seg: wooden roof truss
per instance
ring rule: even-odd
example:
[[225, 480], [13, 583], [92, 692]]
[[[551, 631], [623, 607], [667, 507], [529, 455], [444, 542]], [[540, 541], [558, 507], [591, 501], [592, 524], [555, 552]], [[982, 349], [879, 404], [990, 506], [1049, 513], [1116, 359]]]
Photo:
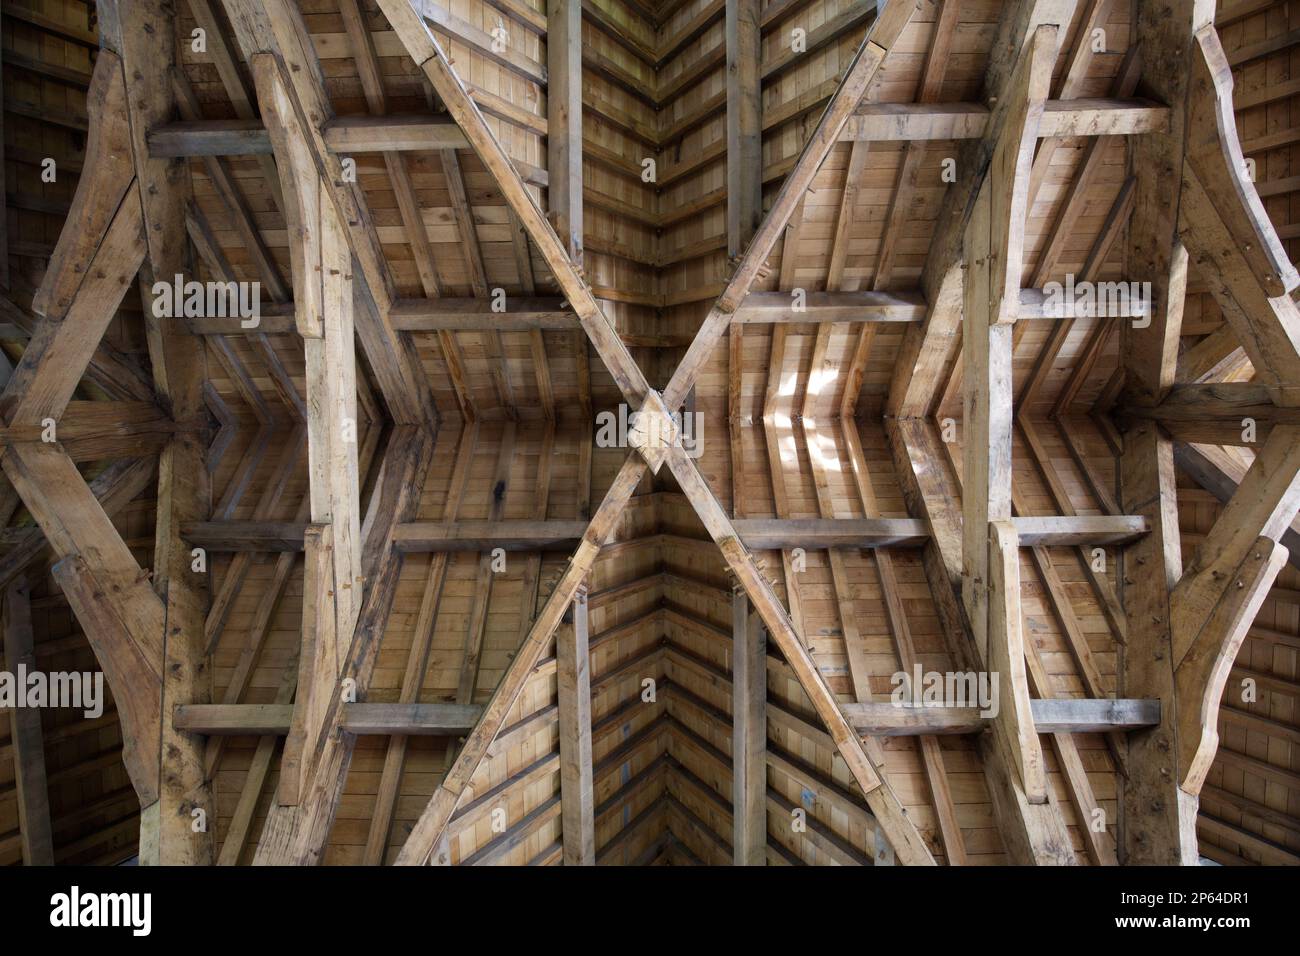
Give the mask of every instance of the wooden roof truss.
[[[1206, 0], [1140, 4], [1134, 43], [1106, 101], [1079, 100], [1092, 48], [1081, 39], [1110, 15], [1111, 0], [1030, 0], [1006, 5], [984, 78], [985, 109], [938, 102], [958, 4], [940, 1], [915, 106], [884, 111], [863, 98], [921, 3], [895, 0], [880, 10], [764, 213], [756, 69], [760, 11], [752, 0], [726, 0], [727, 113], [728, 243], [734, 267], [661, 392], [607, 314], [583, 273], [581, 5], [557, 1], [550, 12], [549, 218], [533, 196], [538, 171], [509, 157], [426, 19], [408, 0], [379, 0], [380, 10], [454, 123], [390, 121], [375, 44], [355, 0], [339, 4], [370, 118], [336, 123], [310, 34], [291, 0], [224, 0], [232, 46], [209, 0], [191, 0], [240, 124], [206, 124], [177, 60], [161, 3], [109, 4], [91, 86], [86, 164], [69, 217], [32, 308], [41, 317], [4, 391], [4, 473], [39, 526], [4, 557], [6, 634], [22, 635], [23, 567], [48, 544], [53, 570], [116, 692], [131, 782], [142, 805], [141, 859], [177, 863], [236, 862], [281, 736], [285, 741], [275, 796], [254, 862], [310, 864], [322, 859], [359, 732], [390, 731], [364, 861], [384, 861], [410, 727], [465, 733], [396, 862], [448, 862], [447, 830], [540, 660], [556, 640], [564, 862], [594, 863], [588, 600], [592, 568], [643, 481], [666, 466], [733, 575], [734, 858], [739, 864], [766, 862], [765, 641], [774, 644], [860, 790], [878, 831], [878, 861], [963, 863], [967, 857], [938, 741], [950, 712], [914, 728], [939, 832], [927, 843], [884, 771], [881, 743], [893, 717], [873, 706], [844, 563], [847, 549], [917, 541], [954, 663], [1002, 675], [1000, 708], [978, 745], [999, 831], [1014, 862], [1074, 863], [1075, 853], [1044, 756], [1050, 747], [1075, 815], [1089, 819], [1098, 807], [1071, 728], [1099, 725], [1126, 780], [1123, 842], [1090, 829], [1083, 849], [1091, 862], [1196, 862], [1195, 807], [1217, 744], [1218, 706], [1239, 645], [1289, 552], [1300, 491], [1300, 329], [1295, 272], [1249, 178], [1232, 111], [1232, 76]], [[1092, 483], [1107, 515], [1077, 516], [1027, 408], [1071, 329], [1060, 318], [1021, 391], [1013, 391], [1012, 355], [1103, 150], [1090, 144], [1035, 270], [1024, 269], [1026, 216], [1062, 136], [1132, 134], [1133, 165], [1082, 272], [1091, 279], [1123, 235], [1133, 273], [1152, 275], [1157, 294], [1149, 324], [1123, 324], [1121, 492]], [[824, 295], [808, 304], [816, 328], [810, 370], [827, 366], [830, 337], [866, 306], [911, 316], [884, 406], [889, 446], [912, 519], [882, 518], [854, 416], [877, 322], [855, 322], [844, 398], [828, 417], [809, 390], [797, 415], [817, 487], [818, 518], [795, 522], [783, 501], [781, 440], [794, 441], [770, 371], [762, 415], [777, 519], [744, 516], [740, 369], [746, 325], [795, 285], [793, 256], [783, 256], [776, 292], [754, 292], [778, 244], [797, 241], [811, 184], [838, 143], [851, 142]], [[198, 155], [287, 331], [302, 339], [306, 392], [300, 392], [263, 330], [250, 333], [281, 403], [267, 404], [222, 333], [146, 316], [152, 389], [100, 340], [130, 285], [185, 273], [190, 248], [214, 276], [234, 275], [174, 156]], [[500, 406], [515, 407], [499, 329], [528, 329], [545, 419], [534, 513], [528, 521], [506, 522], [499, 496], [485, 523], [459, 519], [480, 422], [453, 330], [485, 328]], [[473, 148], [505, 202], [529, 297], [535, 249], [564, 297], [533, 300], [498, 327], [479, 301], [443, 299], [404, 148], [439, 148], [476, 300], [492, 295], [456, 148]], [[594, 512], [584, 491], [576, 523], [547, 519], [558, 426], [542, 328], [580, 329], [643, 426]], [[493, 577], [484, 552], [455, 704], [418, 703], [450, 550], [528, 549], [520, 646], [488, 701], [473, 702]], [[141, 568], [110, 519], [149, 474], [125, 463], [89, 482], [77, 471], [75, 389], [89, 374], [169, 424], [158, 442], [158, 511], [153, 575]], [[251, 628], [254, 658], [301, 551], [304, 582], [301, 650], [257, 720], [232, 717], [251, 674], [246, 658], [220, 704], [208, 705], [206, 667], [258, 547], [280, 551]], [[691, 401], [708, 359], [724, 339], [731, 357], [728, 405], [734, 507], [730, 514], [665, 420]], [[915, 297], [887, 291], [926, 135], [961, 140], [960, 176], [948, 192]], [[844, 288], [849, 225], [869, 149], [892, 125], [904, 148], [869, 299]], [[825, 548], [856, 702], [839, 702], [811, 653], [789, 551], [799, 545]], [[205, 406], [226, 420], [206, 379], [204, 337], [253, 408], [260, 429], [242, 481], [212, 507], [207, 475], [230, 435], [207, 445]], [[463, 420], [442, 523], [416, 522], [421, 485], [431, 463], [440, 417], [409, 332], [435, 331]], [[400, 297], [365, 195], [342, 161], [363, 139], [382, 156], [427, 303]], [[406, 553], [433, 551], [397, 704], [364, 704]], [[1046, 545], [1070, 544], [1123, 653], [1120, 699], [1100, 725], [1088, 724], [1106, 689]], [[1053, 700], [1047, 670], [1023, 627], [1021, 549], [1026, 550], [1091, 700]], [[220, 858], [191, 814], [212, 804], [210, 779], [229, 731], [261, 738]], [[288, 282], [265, 247], [225, 157], [254, 152], [291, 234]], [[1174, 502], [1174, 438], [1191, 472], [1226, 502], [1221, 518], [1184, 567]], [[1179, 361], [1177, 345], [1189, 260], [1206, 279], [1233, 332]], [[872, 557], [895, 651], [906, 670], [919, 661], [888, 545]], [[286, 419], [292, 445], [245, 526], [231, 520], [237, 498]], [[864, 519], [837, 517], [817, 447], [842, 442]], [[1034, 516], [1012, 473], [1013, 440], [1019, 435], [1061, 515]], [[193, 544], [236, 551], [210, 611], [190, 569]], [[268, 523], [305, 452], [309, 492], [292, 525]], [[959, 386], [964, 398], [962, 455], [938, 437], [939, 411]], [[1087, 560], [1093, 543], [1124, 542], [1121, 594]], [[1252, 462], [1221, 448], [1244, 413], [1263, 425]], [[577, 546], [544, 601], [539, 547]], [[780, 550], [788, 611], [752, 550]], [[518, 427], [510, 412], [496, 469], [505, 485]], [[1115, 713], [1160, 700], [1133, 735]], [[787, 325], [776, 322], [770, 368], [784, 367]], [[1216, 378], [1247, 359], [1258, 374], [1250, 384]], [[1112, 325], [1098, 324], [1085, 354], [1099, 351]], [[52, 419], [60, 442], [39, 440]]]

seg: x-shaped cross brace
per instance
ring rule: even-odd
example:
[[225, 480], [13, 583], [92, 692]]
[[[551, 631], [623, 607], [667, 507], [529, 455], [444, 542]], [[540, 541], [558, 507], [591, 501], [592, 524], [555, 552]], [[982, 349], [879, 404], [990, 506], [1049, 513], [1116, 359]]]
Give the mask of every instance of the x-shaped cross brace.
[[[628, 403], [638, 409], [650, 435], [673, 434], [665, 418], [680, 406], [760, 271], [795, 209], [886, 56], [917, 8], [917, 0], [894, 0], [874, 22], [793, 169], [661, 396], [654, 391], [598, 304], [555, 231], [533, 199], [426, 24], [408, 0], [379, 0], [380, 7], [475, 149], [551, 269], [589, 337]], [[700, 471], [678, 443], [649, 440], [630, 453], [590, 523], [565, 572], [548, 599], [457, 758], [421, 816], [398, 857], [398, 864], [423, 864], [429, 860], [464, 793], [570, 603], [647, 469], [657, 472], [665, 461], [769, 630], [827, 728], [901, 863], [934, 864], [930, 851], [844, 715], [771, 586], [742, 542]]]

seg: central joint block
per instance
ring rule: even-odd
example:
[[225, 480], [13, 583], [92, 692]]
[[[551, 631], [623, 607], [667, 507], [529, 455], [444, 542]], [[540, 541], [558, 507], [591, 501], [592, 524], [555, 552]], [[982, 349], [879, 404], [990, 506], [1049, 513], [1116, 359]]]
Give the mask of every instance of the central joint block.
[[657, 474], [662, 465], [668, 449], [679, 440], [678, 422], [667, 408], [659, 392], [650, 390], [641, 409], [632, 415], [629, 424], [627, 441], [629, 445], [640, 453], [653, 473]]

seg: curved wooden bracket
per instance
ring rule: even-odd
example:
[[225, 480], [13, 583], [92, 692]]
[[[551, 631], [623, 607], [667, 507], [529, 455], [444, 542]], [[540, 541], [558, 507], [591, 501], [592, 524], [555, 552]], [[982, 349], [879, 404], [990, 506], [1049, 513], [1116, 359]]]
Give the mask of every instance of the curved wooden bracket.
[[1260, 537], [1231, 577], [1200, 634], [1182, 658], [1175, 671], [1178, 765], [1181, 771], [1180, 790], [1191, 796], [1198, 796], [1215, 757], [1218, 744], [1218, 712], [1229, 674], [1247, 632], [1288, 554], [1287, 548], [1268, 537]]

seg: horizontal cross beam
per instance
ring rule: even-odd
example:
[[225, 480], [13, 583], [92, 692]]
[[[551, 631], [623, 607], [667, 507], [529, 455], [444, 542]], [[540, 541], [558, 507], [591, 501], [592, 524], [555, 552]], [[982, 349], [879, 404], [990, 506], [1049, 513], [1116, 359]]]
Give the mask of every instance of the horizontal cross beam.
[[[981, 715], [980, 706], [920, 705], [881, 701], [841, 705], [854, 730], [865, 736], [961, 735], [983, 732], [989, 725], [989, 718]], [[447, 736], [469, 732], [482, 712], [482, 706], [438, 703], [346, 703], [340, 727], [356, 735], [402, 735]], [[1043, 733], [1093, 733], [1149, 727], [1159, 722], [1160, 702], [1156, 700], [1124, 699], [1036, 699], [1031, 702], [1036, 727]], [[291, 704], [178, 704], [172, 715], [175, 729], [210, 736], [285, 736], [289, 731], [292, 712]]]
[[[358, 154], [471, 148], [468, 139], [454, 122], [427, 116], [362, 116], [334, 118], [321, 130], [326, 149], [338, 156]], [[272, 150], [268, 132], [259, 120], [202, 120], [167, 123], [149, 130], [147, 140], [150, 158], [220, 157], [270, 155]], [[546, 187], [549, 180], [546, 169], [521, 161], [514, 161], [524, 181], [532, 185]]]
[[[940, 706], [918, 705], [908, 706], [891, 702], [851, 703], [842, 705], [847, 718], [860, 734], [875, 736], [898, 736], [945, 735], [977, 733], [991, 727], [991, 717], [982, 716], [979, 706]], [[1160, 701], [1139, 699], [1060, 699], [1031, 699], [1031, 709], [1035, 729], [1040, 733], [1089, 733], [1137, 729], [1159, 724]], [[913, 692], [920, 697], [923, 688], [915, 687]]]
[[[357, 702], [343, 705], [340, 725], [343, 730], [358, 735], [407, 735], [448, 736], [466, 733], [473, 728], [482, 712], [482, 706], [439, 703], [383, 703]], [[290, 731], [293, 704], [190, 704], [176, 706], [173, 712], [173, 727], [179, 730], [206, 735], [286, 736]]]
[[[980, 139], [986, 135], [992, 110], [982, 104], [961, 102], [944, 104], [896, 103], [865, 103], [848, 122], [841, 134], [841, 141], [907, 141]], [[1168, 107], [1142, 99], [1071, 99], [1047, 101], [1037, 134], [1039, 138], [1140, 134], [1166, 131], [1169, 125]]]
[[[504, 311], [494, 311], [492, 299], [461, 297], [395, 299], [389, 314], [394, 330], [412, 332], [473, 331], [579, 330], [582, 326], [577, 315], [560, 296], [506, 298]], [[790, 292], [749, 292], [730, 321], [742, 325], [813, 323], [918, 323], [923, 321], [929, 308], [921, 292], [810, 292], [800, 297]], [[255, 325], [237, 315], [189, 317], [184, 320], [191, 333], [202, 335], [278, 334], [295, 332], [291, 302], [262, 305]], [[1062, 316], [1054, 303], [1067, 307], [1066, 289], [1022, 289], [1016, 320], [1054, 320], [1085, 315], [1082, 311]], [[1102, 285], [1096, 301], [1104, 303], [1095, 313], [1104, 317], [1130, 317], [1142, 315], [1143, 303], [1127, 294], [1128, 283], [1118, 281]], [[1117, 290], [1111, 304], [1109, 289]]]
[[[411, 553], [458, 551], [480, 552], [500, 548], [507, 551], [555, 550], [574, 547], [588, 527], [586, 521], [555, 519], [547, 520], [471, 520], [451, 522], [408, 522], [397, 525], [393, 542], [400, 552]], [[930, 540], [925, 521], [907, 518], [834, 518], [826, 519], [738, 519], [732, 523], [746, 547], [753, 550], [852, 548], [921, 547]], [[1147, 532], [1147, 521], [1139, 515], [1098, 516], [1018, 517], [1013, 519], [1022, 547], [1107, 545], [1124, 544]], [[182, 526], [182, 535], [192, 544], [217, 552], [302, 550], [307, 523], [256, 521], [211, 521]]]

